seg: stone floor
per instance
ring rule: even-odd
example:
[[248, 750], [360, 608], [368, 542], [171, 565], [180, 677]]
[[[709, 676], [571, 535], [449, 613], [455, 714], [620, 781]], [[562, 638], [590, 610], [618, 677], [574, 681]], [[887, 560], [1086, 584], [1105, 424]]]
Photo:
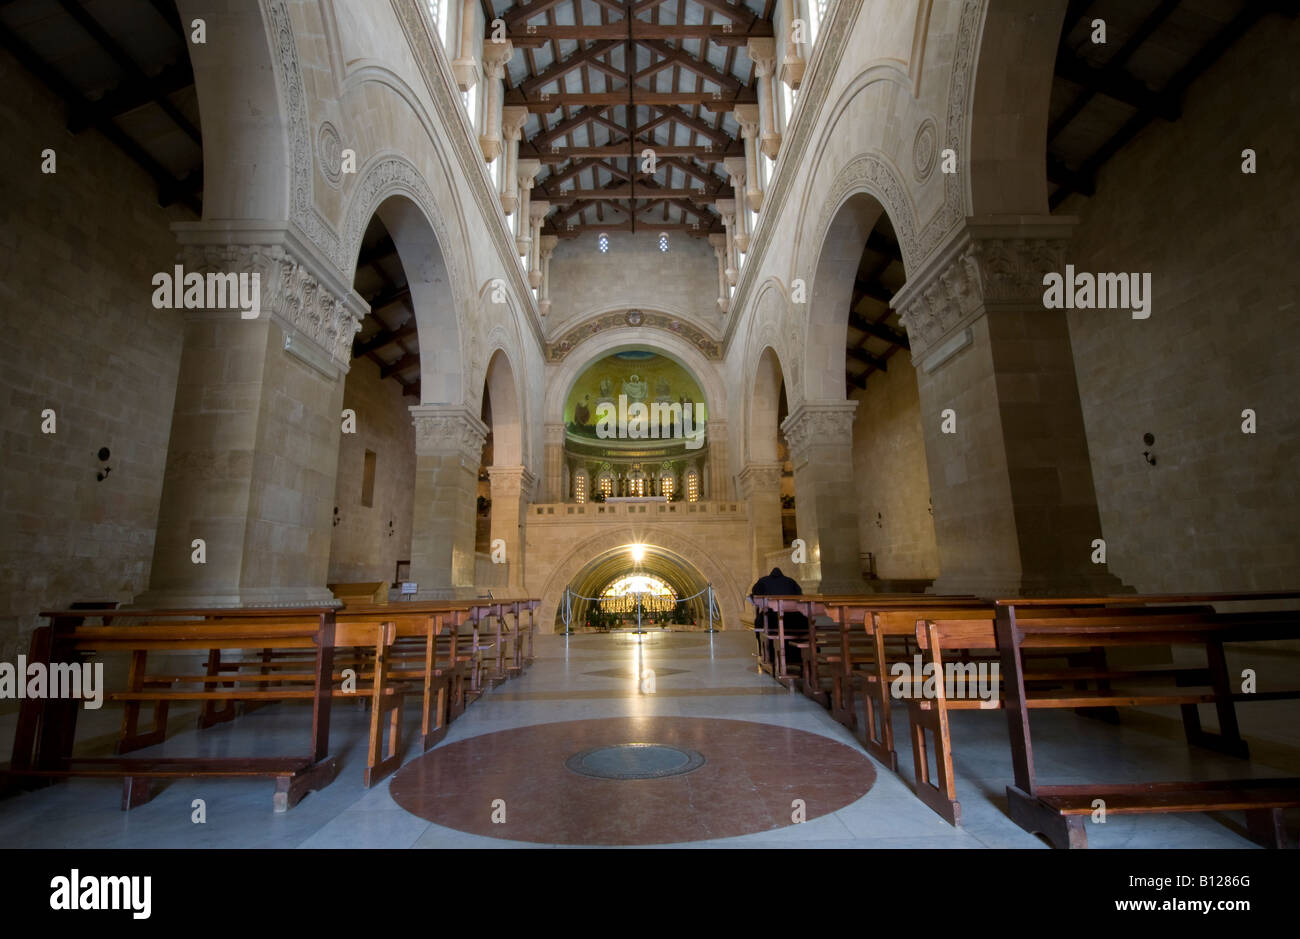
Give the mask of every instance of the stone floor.
[[[367, 724], [364, 711], [336, 705], [332, 749], [341, 756], [339, 778], [286, 813], [273, 813], [269, 780], [190, 780], [171, 783], [155, 800], [126, 814], [118, 810], [119, 783], [76, 779], [0, 801], [0, 846], [86, 848], [179, 847], [526, 847], [544, 845], [646, 844], [709, 847], [1042, 848], [1042, 843], [1008, 820], [1003, 792], [1011, 774], [1004, 716], [999, 712], [956, 713], [952, 732], [964, 826], [954, 829], [918, 801], [911, 789], [905, 716], [895, 715], [902, 777], [869, 758], [851, 735], [818, 706], [757, 672], [749, 634], [665, 633], [538, 637], [536, 661], [526, 674], [487, 693], [453, 724], [445, 740], [426, 755], [408, 745], [404, 767], [369, 791], [360, 784]], [[1058, 783], [1297, 774], [1295, 727], [1252, 717], [1243, 706], [1243, 726], [1256, 758], [1250, 763], [1187, 748], [1174, 711], [1132, 713], [1119, 728], [1064, 713], [1035, 712], [1034, 727], [1040, 779]], [[173, 734], [158, 755], [264, 755], [304, 751], [308, 714], [302, 706], [276, 705], [200, 733], [193, 730], [193, 712], [173, 713]], [[1239, 814], [1118, 817], [1087, 829], [1092, 847], [1249, 848]], [[565, 768], [565, 760], [584, 760], [587, 768], [670, 770], [687, 764], [665, 748], [699, 753], [704, 762], [687, 773], [647, 779], [600, 779]], [[120, 713], [107, 707], [84, 714], [79, 736], [89, 754], [110, 747]], [[622, 752], [588, 753], [618, 742], [662, 745], [644, 759]], [[15, 716], [0, 716], [0, 749], [9, 752]], [[655, 671], [654, 692], [644, 693], [635, 677], [645, 668]], [[206, 823], [193, 822], [197, 798], [205, 803]], [[799, 799], [807, 821], [792, 822]], [[499, 798], [505, 821], [493, 821]]]

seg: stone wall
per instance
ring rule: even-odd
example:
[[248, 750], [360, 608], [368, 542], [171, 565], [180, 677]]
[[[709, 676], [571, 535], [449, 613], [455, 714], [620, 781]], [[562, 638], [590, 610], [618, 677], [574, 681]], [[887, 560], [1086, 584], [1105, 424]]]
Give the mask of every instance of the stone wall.
[[716, 256], [705, 238], [693, 238], [680, 231], [669, 232], [669, 251], [658, 251], [658, 232], [649, 231], [640, 233], [610, 232], [608, 253], [600, 253], [595, 233], [558, 241], [550, 266], [550, 298], [553, 306], [544, 326], [548, 336], [554, 336], [558, 328], [597, 313], [620, 308], [644, 308], [687, 316], [713, 334], [721, 333], [721, 318], [717, 310], [718, 280]]
[[860, 550], [874, 554], [877, 576], [882, 579], [932, 579], [938, 575], [938, 555], [929, 503], [930, 490], [915, 369], [905, 351], [890, 357], [887, 372], [874, 372], [867, 381], [865, 390], [854, 390], [851, 397], [859, 401], [853, 428], [853, 458], [858, 499]]
[[[1060, 211], [1081, 217], [1067, 257], [1080, 272], [1151, 272], [1154, 293], [1149, 320], [1135, 320], [1125, 311], [1073, 311], [1070, 330], [1110, 569], [1138, 591], [1294, 588], [1300, 566], [1300, 393], [1295, 382], [1300, 364], [1300, 272], [1294, 252], [1300, 241], [1300, 189], [1295, 185], [1300, 146], [1293, 124], [1277, 117], [1300, 109], [1288, 55], [1300, 41], [1300, 21], [1269, 16], [1191, 87], [1178, 122], [1156, 122], [1104, 167], [1093, 198], [1072, 197]], [[1256, 176], [1241, 173], [1241, 151], [1249, 146], [1259, 156]], [[1257, 413], [1258, 433], [1242, 434], [1242, 410], [1249, 408]], [[1153, 449], [1142, 443], [1146, 432], [1156, 437]], [[1154, 467], [1142, 454], [1153, 450]]]
[[[137, 166], [94, 130], [70, 137], [63, 124], [64, 107], [6, 53], [0, 53], [0, 72], [6, 87], [0, 110], [0, 296], [7, 353], [0, 383], [4, 395], [0, 526], [0, 660], [12, 660], [38, 622], [37, 612], [81, 600], [131, 600], [148, 582], [181, 348], [182, 315], [150, 305], [153, 273], [171, 269], [179, 250], [169, 222], [191, 217], [187, 210], [158, 208], [155, 183]], [[42, 147], [57, 151], [57, 173], [40, 173]], [[97, 482], [99, 448], [110, 448], [109, 476]], [[41, 433], [41, 411], [55, 410], [57, 433]]]
[[[379, 366], [367, 358], [354, 360], [345, 382], [343, 408], [356, 411], [356, 434], [341, 434], [334, 506], [339, 507], [330, 548], [329, 583], [349, 582], [392, 581], [397, 561], [410, 559], [415, 463], [414, 429], [408, 407], [413, 399], [404, 396], [401, 385], [394, 380], [379, 378]], [[365, 451], [376, 453], [373, 506], [361, 505]]]

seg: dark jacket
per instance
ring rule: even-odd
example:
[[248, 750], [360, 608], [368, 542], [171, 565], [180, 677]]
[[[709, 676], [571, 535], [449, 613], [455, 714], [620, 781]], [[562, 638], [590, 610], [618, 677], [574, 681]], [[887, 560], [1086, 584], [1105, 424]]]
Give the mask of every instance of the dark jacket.
[[[800, 595], [803, 591], [798, 582], [782, 573], [779, 567], [775, 567], [769, 574], [760, 578], [751, 589], [751, 596], [781, 596]], [[786, 633], [808, 632], [808, 621], [802, 613], [787, 610], [784, 615], [785, 629]], [[764, 613], [766, 628], [775, 630], [777, 626], [778, 616], [775, 610], [769, 610]]]

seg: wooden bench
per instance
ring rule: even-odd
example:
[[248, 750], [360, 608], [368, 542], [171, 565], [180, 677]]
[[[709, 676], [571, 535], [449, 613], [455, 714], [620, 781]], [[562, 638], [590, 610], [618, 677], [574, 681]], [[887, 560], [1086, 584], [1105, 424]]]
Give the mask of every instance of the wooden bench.
[[915, 632], [915, 621], [926, 611], [938, 608], [964, 608], [983, 601], [967, 596], [881, 594], [857, 596], [820, 596], [814, 609], [836, 621], [839, 650], [825, 652], [822, 662], [814, 662], [812, 675], [819, 679], [825, 672], [830, 674], [831, 688], [829, 705], [833, 717], [851, 730], [857, 731], [856, 689], [862, 689], [864, 722], [859, 736], [868, 752], [896, 771], [897, 763], [892, 726], [892, 708], [887, 690], [889, 663], [911, 656]]
[[[1300, 634], [1300, 616], [1294, 612], [1219, 614], [1206, 607], [1135, 606], [1107, 607], [1107, 603], [1203, 599], [1192, 594], [1171, 598], [1056, 598], [1032, 601], [998, 601], [994, 619], [973, 610], [969, 618], [925, 619], [917, 626], [917, 638], [935, 675], [944, 676], [944, 649], [996, 649], [1001, 667], [1001, 693], [995, 702], [949, 699], [944, 681], [936, 681], [934, 699], [909, 698], [918, 797], [953, 824], [960, 824], [960, 808], [954, 793], [948, 712], [963, 708], [1005, 709], [1010, 727], [1016, 785], [1007, 787], [1011, 818], [1027, 830], [1042, 834], [1057, 847], [1086, 847], [1083, 817], [1094, 811], [1093, 799], [1120, 813], [1246, 809], [1250, 836], [1280, 846], [1282, 810], [1300, 802], [1300, 780], [1222, 780], [1216, 782], [1054, 786], [1039, 786], [1034, 773], [1029, 711], [1048, 708], [1180, 706], [1187, 742], [1244, 757], [1248, 754], [1237, 728], [1234, 703], [1240, 700], [1272, 700], [1300, 697], [1296, 690], [1247, 695], [1232, 692], [1222, 650], [1222, 642], [1295, 637]], [[1026, 669], [1026, 656], [1033, 651], [1163, 645], [1192, 642], [1206, 649], [1207, 668], [1073, 668], [1058, 672], [1036, 672]], [[1149, 680], [1172, 677], [1179, 687], [1163, 691], [1115, 691], [1110, 682], [1133, 678]], [[1036, 681], [1078, 681], [1097, 680], [1097, 689], [1030, 693]], [[1202, 704], [1214, 704], [1220, 716], [1220, 734], [1208, 734], [1201, 728], [1196, 709]], [[929, 731], [935, 740], [936, 781], [930, 778], [924, 732]]]
[[462, 656], [459, 626], [469, 617], [469, 604], [458, 600], [393, 604], [382, 607], [355, 607], [341, 611], [336, 615], [339, 622], [350, 622], [353, 618], [381, 615], [394, 623], [396, 634], [393, 646], [391, 679], [411, 693], [419, 693], [421, 700], [421, 745], [427, 751], [444, 737], [451, 722], [464, 711], [466, 704], [466, 686], [469, 667], [468, 657]]
[[[51, 623], [34, 631], [29, 652], [29, 662], [80, 664], [88, 654], [111, 652], [129, 654], [130, 664], [125, 689], [105, 696], [125, 705], [115, 758], [85, 758], [72, 755], [80, 701], [64, 699], [25, 699], [20, 711], [11, 764], [5, 771], [6, 782], [24, 778], [86, 776], [123, 778], [123, 810], [143, 803], [153, 797], [152, 784], [155, 779], [186, 777], [270, 776], [276, 780], [273, 808], [281, 812], [296, 804], [306, 793], [328, 784], [336, 775], [336, 760], [328, 754], [335, 643], [382, 645], [386, 634], [375, 621], [339, 630], [332, 608], [240, 611], [246, 622], [234, 626], [203, 618], [230, 610], [130, 611], [134, 625], [87, 626], [87, 611], [46, 612]], [[122, 754], [163, 742], [169, 702], [297, 698], [311, 703], [312, 723], [308, 754], [301, 756], [275, 757], [125, 758]], [[272, 689], [225, 686], [230, 677], [204, 673], [181, 676], [186, 682], [199, 684], [198, 690], [175, 690], [176, 681], [146, 673], [149, 652], [193, 652], [239, 648], [297, 650], [308, 667], [291, 681], [296, 686]], [[153, 727], [142, 732], [139, 726], [140, 708], [144, 703], [153, 703]], [[385, 709], [383, 681], [376, 683], [377, 711]], [[286, 681], [285, 672], [274, 677]]]

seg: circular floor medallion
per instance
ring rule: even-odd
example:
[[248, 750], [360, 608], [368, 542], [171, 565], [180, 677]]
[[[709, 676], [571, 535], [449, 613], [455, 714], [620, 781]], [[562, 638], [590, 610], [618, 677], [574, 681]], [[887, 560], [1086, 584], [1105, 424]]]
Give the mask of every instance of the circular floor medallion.
[[[601, 670], [582, 672], [586, 675], [609, 678], [632, 680], [634, 681], [640, 679], [635, 669], [621, 668], [612, 668]], [[684, 673], [689, 670], [672, 668], [655, 667], [648, 670], [655, 672], [657, 677], [664, 677]]]
[[698, 751], [681, 749], [669, 745], [650, 743], [626, 743], [593, 748], [573, 754], [565, 762], [565, 766], [573, 772], [589, 777], [614, 780], [655, 779], [686, 774], [705, 764], [705, 758]]
[[[666, 716], [640, 716], [553, 722], [486, 733], [436, 747], [405, 765], [392, 777], [389, 794], [406, 811], [441, 826], [486, 837], [550, 845], [636, 845], [673, 844], [773, 831], [793, 826], [794, 800], [801, 801], [800, 814], [808, 820], [833, 813], [863, 797], [875, 783], [876, 771], [862, 750], [822, 735], [778, 725], [727, 719]], [[494, 821], [494, 806], [504, 803], [505, 821]], [[691, 753], [700, 755], [700, 764], [688, 770]]]

